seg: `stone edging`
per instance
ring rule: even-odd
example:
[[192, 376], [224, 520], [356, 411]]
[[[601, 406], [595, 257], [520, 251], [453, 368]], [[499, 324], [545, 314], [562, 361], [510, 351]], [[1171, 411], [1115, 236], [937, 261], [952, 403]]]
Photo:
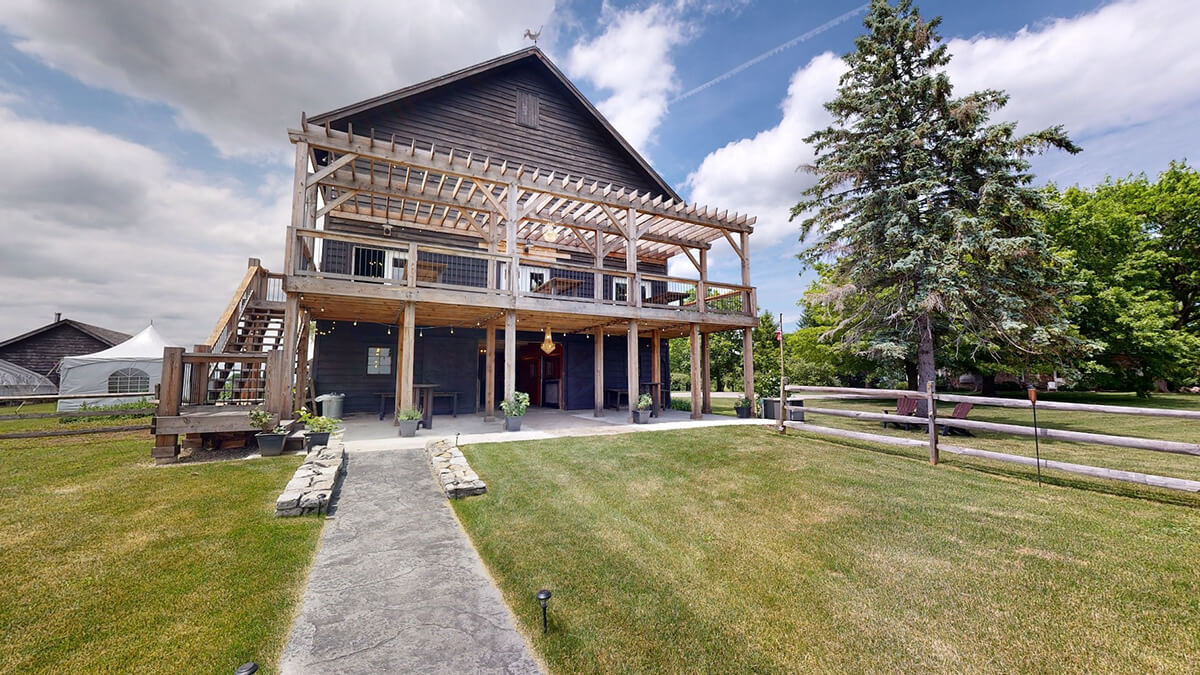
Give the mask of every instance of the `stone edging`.
[[299, 516], [324, 511], [333, 497], [339, 485], [345, 462], [345, 449], [340, 443], [336, 448], [325, 446], [317, 446], [312, 449], [276, 501], [275, 515], [279, 517]]
[[425, 447], [438, 482], [448, 498], [458, 498], [486, 493], [486, 486], [476, 473], [470, 468], [466, 459], [457, 446], [447, 439], [429, 441]]

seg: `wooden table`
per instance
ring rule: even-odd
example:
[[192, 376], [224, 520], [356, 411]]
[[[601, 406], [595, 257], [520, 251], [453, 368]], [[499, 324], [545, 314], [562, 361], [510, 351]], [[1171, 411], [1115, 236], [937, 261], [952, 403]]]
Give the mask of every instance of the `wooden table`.
[[548, 280], [536, 287], [530, 292], [554, 295], [563, 295], [574, 289], [583, 283], [583, 280], [570, 278], [556, 277]]
[[393, 401], [393, 411], [395, 407], [395, 396], [394, 392], [378, 392], [379, 400], [379, 408], [378, 412], [379, 420], [384, 420], [387, 409], [386, 403], [389, 399]]
[[688, 293], [675, 291], [666, 291], [643, 299], [643, 304], [667, 305], [687, 299], [689, 295]]
[[433, 399], [434, 390], [440, 385], [434, 384], [414, 384], [413, 388], [418, 407], [422, 415], [419, 426], [423, 425], [427, 429], [432, 429]]
[[432, 400], [436, 400], [437, 397], [452, 397], [452, 416], [456, 418], [457, 416], [457, 405], [459, 393], [458, 391], [435, 391], [432, 395]]
[[605, 408], [609, 407], [608, 403], [610, 394], [615, 399], [613, 408], [620, 409], [620, 403], [623, 396], [628, 404], [628, 393], [627, 389], [605, 388], [604, 405]]

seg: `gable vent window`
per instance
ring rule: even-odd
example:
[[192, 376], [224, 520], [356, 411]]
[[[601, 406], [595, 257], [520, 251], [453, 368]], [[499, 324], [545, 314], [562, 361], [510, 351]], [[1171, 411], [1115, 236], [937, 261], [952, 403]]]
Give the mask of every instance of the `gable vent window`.
[[519, 90], [517, 93], [517, 123], [525, 127], [538, 128], [539, 108], [539, 100], [536, 94]]

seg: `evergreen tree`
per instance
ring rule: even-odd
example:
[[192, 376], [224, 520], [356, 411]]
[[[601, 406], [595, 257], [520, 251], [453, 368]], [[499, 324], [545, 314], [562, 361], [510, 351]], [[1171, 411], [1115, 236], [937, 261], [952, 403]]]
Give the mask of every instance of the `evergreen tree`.
[[832, 274], [817, 299], [836, 308], [858, 300], [855, 313], [843, 313], [835, 332], [848, 344], [867, 343], [875, 354], [902, 360], [915, 351], [920, 389], [935, 378], [934, 346], [951, 325], [968, 332], [979, 349], [1002, 345], [1023, 350], [1046, 349], [1068, 330], [1062, 318], [1060, 290], [1055, 287], [1056, 266], [1035, 213], [1043, 204], [1043, 194], [1029, 186], [1032, 179], [1026, 157], [1050, 147], [1079, 152], [1060, 126], [1018, 137], [1012, 124], [988, 124], [990, 113], [1007, 103], [1003, 92], [987, 90], [956, 98], [944, 69], [950, 58], [936, 31], [941, 19], [924, 22], [909, 0], [896, 4], [874, 0], [864, 23], [868, 31], [856, 39], [856, 50], [845, 57], [849, 70], [842, 76], [837, 96], [825, 105], [835, 122], [805, 139], [814, 146], [816, 183], [792, 210], [793, 219], [809, 213], [802, 226], [803, 240], [812, 240], [803, 258], [810, 263], [831, 257]]

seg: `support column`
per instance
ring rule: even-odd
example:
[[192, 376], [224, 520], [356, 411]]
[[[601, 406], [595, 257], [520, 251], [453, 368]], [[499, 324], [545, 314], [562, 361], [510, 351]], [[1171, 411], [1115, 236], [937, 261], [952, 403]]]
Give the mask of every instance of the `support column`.
[[397, 402], [402, 410], [414, 409], [414, 397], [413, 392], [414, 374], [415, 338], [415, 302], [404, 303], [401, 336], [401, 349], [399, 370], [400, 374], [400, 397]]
[[494, 422], [496, 406], [495, 395], [495, 320], [490, 320], [486, 322], [485, 351], [485, 381], [484, 385], [485, 399], [484, 422]]
[[639, 389], [638, 331], [638, 324], [635, 319], [628, 322], [627, 335], [627, 390], [629, 414], [628, 421], [633, 424], [633, 413], [636, 407]]
[[295, 157], [293, 195], [291, 229], [286, 233], [285, 244], [285, 254], [283, 262], [283, 273], [289, 275], [294, 274], [296, 270], [295, 261], [295, 231], [307, 226], [308, 219], [307, 208], [307, 190], [306, 185], [309, 163], [309, 147], [307, 142], [302, 141], [295, 144]]
[[653, 403], [652, 409], [656, 417], [660, 415], [660, 410], [662, 405], [661, 394], [663, 390], [661, 360], [661, 332], [657, 329], [652, 331], [651, 348], [652, 357], [651, 364], [651, 381], [659, 383], [658, 388], [658, 392]]
[[[711, 381], [710, 368], [709, 333], [703, 333], [700, 338], [702, 363], [701, 366], [701, 377], [700, 381], [702, 400], [702, 405], [701, 409], [704, 414], [712, 414], [711, 399]], [[697, 380], [693, 379], [693, 389], [695, 389]]]
[[505, 314], [504, 359], [504, 391], [505, 399], [511, 398], [516, 390], [516, 313], [511, 311]]
[[308, 350], [310, 339], [310, 319], [308, 311], [301, 311], [300, 318], [300, 335], [297, 346], [297, 363], [296, 374], [295, 405], [294, 409], [298, 409], [307, 404], [308, 394], [307, 390], [308, 370], [309, 365]]
[[268, 387], [279, 387], [279, 396], [276, 400], [280, 401], [288, 408], [287, 413], [296, 410], [294, 385], [297, 359], [297, 332], [299, 317], [298, 295], [294, 293], [287, 293], [286, 297], [282, 343], [282, 357], [281, 366], [274, 381], [268, 381]]
[[[162, 368], [158, 394], [157, 417], [170, 417], [179, 415], [182, 392], [183, 359], [184, 349], [175, 347], [164, 347]], [[178, 435], [156, 435], [152, 456], [157, 464], [173, 463], [178, 455]]]
[[754, 375], [753, 352], [753, 342], [752, 329], [748, 328], [743, 328], [743, 356], [744, 378], [744, 395], [751, 403], [751, 415], [753, 416], [756, 412], [754, 393]]
[[[519, 268], [520, 260], [517, 246], [518, 218], [519, 214], [518, 199], [518, 185], [514, 182], [508, 184], [507, 193], [507, 201], [508, 211], [506, 219], [506, 253], [509, 258], [509, 268], [508, 273], [510, 294], [515, 297], [519, 295]], [[510, 396], [513, 391], [506, 391], [506, 397]]]
[[594, 343], [594, 417], [604, 417], [604, 401], [604, 329], [596, 327], [593, 337]]
[[404, 316], [407, 312], [405, 306], [401, 306], [401, 313], [396, 322], [396, 340], [394, 361], [395, 365], [394, 400], [392, 419], [394, 427], [399, 425], [399, 412], [404, 409], [403, 404], [405, 388], [403, 378], [404, 369], [403, 365], [405, 357], [404, 340]]
[[[702, 419], [703, 407], [701, 389], [697, 386], [704, 379], [701, 374], [701, 338], [698, 324], [692, 324], [689, 342], [690, 352], [691, 404], [691, 418], [695, 420]], [[704, 398], [707, 398], [707, 388], [704, 388]]]

